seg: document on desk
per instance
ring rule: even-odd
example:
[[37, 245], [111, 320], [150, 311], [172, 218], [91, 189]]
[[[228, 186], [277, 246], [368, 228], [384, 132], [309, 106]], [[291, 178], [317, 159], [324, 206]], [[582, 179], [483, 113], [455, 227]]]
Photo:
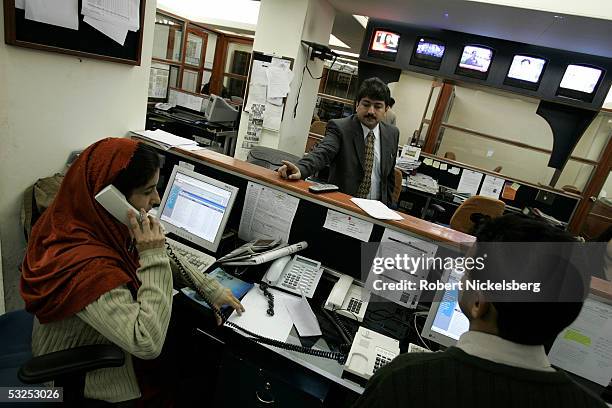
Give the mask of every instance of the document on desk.
[[605, 387], [609, 384], [612, 377], [612, 336], [612, 306], [596, 300], [587, 298], [579, 315], [573, 323], [559, 334], [548, 354], [551, 364], [578, 375]]
[[486, 175], [483, 182], [479, 195], [480, 195], [496, 199], [498, 199], [502, 191], [505, 181], [503, 178], [500, 178], [489, 175]]
[[302, 295], [301, 297], [293, 297], [285, 299], [285, 305], [294, 324], [300, 336], [304, 337], [317, 336], [322, 335], [321, 329], [315, 314], [314, 313], [311, 308], [306, 297]]
[[430, 265], [425, 260], [434, 258], [439, 246], [428, 241], [395, 231], [387, 228], [382, 236], [376, 257], [383, 259], [394, 259], [398, 256], [407, 260], [407, 266], [401, 269], [387, 268], [380, 274], [375, 274], [371, 269], [366, 282], [365, 288], [373, 288], [374, 280], [380, 280], [384, 283], [395, 283], [405, 281], [414, 282], [415, 290], [407, 289], [403, 291], [399, 290], [389, 290], [377, 291], [377, 294], [402, 306], [416, 309], [421, 293], [419, 286], [421, 280], [426, 280], [429, 274]]
[[482, 179], [483, 175], [482, 173], [474, 171], [467, 169], [463, 169], [458, 187], [457, 188], [457, 192], [462, 193], [468, 193], [472, 195], [476, 195], [478, 191], [479, 186]]
[[180, 147], [182, 148], [190, 146], [197, 146], [197, 142], [193, 140], [187, 139], [164, 131], [160, 129], [153, 131], [149, 130], [133, 131], [130, 132], [140, 136], [141, 136], [159, 145], [163, 149], [167, 150], [173, 147]]
[[268, 301], [259, 286], [255, 285], [244, 297], [241, 302], [245, 309], [241, 316], [235, 310], [228, 320], [243, 328], [262, 336], [285, 342], [288, 337], [293, 325], [293, 322], [285, 303], [293, 301], [294, 296], [285, 293], [271, 288], [267, 289], [274, 295], [274, 316], [267, 315], [268, 305]]
[[359, 218], [336, 211], [328, 209], [326, 219], [323, 227], [328, 229], [357, 239], [364, 242], [368, 242], [373, 228], [373, 223], [359, 219]]
[[25, 2], [25, 19], [53, 25], [71, 29], [78, 30], [79, 26], [78, 5], [78, 0], [58, 0], [54, 1], [44, 0], [29, 0]]
[[281, 239], [283, 243], [288, 243], [291, 228], [299, 203], [299, 199], [288, 194], [253, 182], [248, 182], [244, 204], [239, 227], [239, 237], [245, 241], [251, 241], [257, 239]]
[[373, 200], [357, 198], [350, 198], [353, 202], [369, 215], [374, 218], [386, 220], [399, 220], [403, 219], [399, 214], [394, 211], [390, 209], [383, 203], [377, 200]]

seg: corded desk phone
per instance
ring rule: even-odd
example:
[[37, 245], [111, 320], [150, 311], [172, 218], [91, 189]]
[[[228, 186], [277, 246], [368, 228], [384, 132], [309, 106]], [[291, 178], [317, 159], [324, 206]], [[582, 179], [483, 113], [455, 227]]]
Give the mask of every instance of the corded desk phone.
[[360, 322], [363, 321], [370, 297], [370, 292], [364, 288], [353, 283], [353, 278], [346, 275], [342, 275], [334, 286], [324, 306], [326, 310], [334, 311], [339, 314]]
[[399, 341], [383, 335], [372, 330], [360, 326], [351, 347], [344, 371], [363, 378], [369, 380], [379, 368], [387, 364], [400, 354]]
[[287, 256], [277, 259], [272, 263], [262, 281], [271, 285], [299, 295], [303, 294], [308, 298], [312, 298], [323, 272], [320, 262], [298, 255]]
[[[215, 306], [212, 303], [200, 287], [196, 285], [191, 276], [187, 271], [168, 243], [166, 241], [166, 247], [168, 254], [175, 262], [182, 276], [191, 288], [196, 291], [205, 302], [209, 305], [211, 309], [222, 321], [224, 325], [231, 327], [244, 333], [252, 340], [259, 343], [266, 344], [283, 349], [335, 360], [342, 364], [347, 356], [341, 352], [326, 351], [299, 346], [264, 337], [241, 327], [232, 322], [227, 321], [226, 316]], [[138, 217], [138, 221], [141, 222], [140, 213], [130, 204], [122, 193], [114, 185], [109, 185], [100, 191], [95, 198], [102, 206], [118, 220], [129, 227], [128, 211], [132, 210]], [[304, 258], [300, 260], [294, 265], [311, 267], [315, 265], [318, 271], [320, 271], [320, 263], [308, 259], [303, 257], [298, 258]], [[294, 271], [293, 267], [294, 263], [291, 263], [290, 271]], [[281, 271], [285, 269], [286, 262], [281, 269]], [[318, 277], [314, 286], [315, 288], [318, 281]]]

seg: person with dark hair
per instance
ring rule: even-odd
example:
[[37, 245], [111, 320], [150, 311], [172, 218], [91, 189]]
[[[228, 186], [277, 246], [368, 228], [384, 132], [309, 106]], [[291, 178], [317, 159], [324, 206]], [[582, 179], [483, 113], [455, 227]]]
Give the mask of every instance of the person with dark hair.
[[[83, 345], [113, 343], [125, 351], [125, 364], [120, 367], [100, 369], [87, 373], [84, 392], [86, 398], [114, 403], [160, 395], [159, 388], [151, 387], [153, 374], [163, 375], [162, 370], [152, 370], [148, 360], [156, 359], [160, 354], [165, 341], [172, 309], [173, 272], [177, 267], [169, 258], [164, 247], [165, 237], [160, 222], [146, 213], [161, 202], [156, 187], [159, 179], [160, 161], [157, 153], [143, 144], [130, 139], [108, 138], [95, 143], [82, 152], [69, 169], [53, 202], [34, 225], [21, 269], [20, 291], [28, 311], [36, 315], [32, 336], [32, 352], [36, 356]], [[94, 196], [111, 183], [124, 194], [130, 204], [140, 211], [140, 224], [133, 211], [129, 211], [130, 227], [120, 222], [95, 200]], [[242, 306], [229, 290], [184, 262], [185, 269], [216, 306], [227, 304], [240, 311]]]
[[[489, 253], [481, 271], [474, 268], [465, 274], [462, 283], [484, 278], [498, 283], [502, 279], [537, 280], [542, 279], [541, 292], [532, 291], [518, 297], [514, 291], [478, 291], [464, 286], [459, 288], [459, 306], [469, 321], [469, 330], [461, 335], [455, 346], [443, 352], [402, 354], [376, 372], [354, 407], [378, 407], [423, 406], [431, 408], [452, 406], [467, 407], [606, 407], [605, 403], [593, 393], [574, 382], [568, 375], [552, 367], [544, 349], [561, 331], [575, 320], [582, 307], [583, 283], [576, 270], [559, 257], [543, 255], [545, 251], [533, 250], [523, 256], [503, 257], [492, 263], [490, 249], [498, 248], [505, 254], [518, 242], [532, 248], [554, 244], [555, 248], [577, 243], [572, 236], [543, 222], [518, 215], [505, 215], [479, 224], [476, 232], [477, 242], [474, 257]], [[556, 284], [548, 283], [565, 282], [574, 290], [574, 297], [558, 297]], [[502, 261], [510, 265], [500, 269]], [[556, 296], [558, 301], [549, 301]]]
[[396, 126], [396, 115], [392, 109], [395, 104], [395, 99], [392, 97], [390, 97], [389, 107], [388, 108], [385, 117], [384, 122], [390, 125]]
[[379, 200], [386, 204], [390, 204], [395, 182], [394, 170], [400, 131], [396, 127], [382, 122], [390, 102], [390, 94], [387, 85], [378, 78], [368, 78], [359, 87], [356, 103], [356, 113], [349, 117], [328, 122], [324, 139], [306, 156], [295, 164], [287, 161], [278, 170], [281, 177], [293, 180], [304, 179], [329, 166], [329, 177], [328, 182], [337, 185], [342, 192], [357, 197]]

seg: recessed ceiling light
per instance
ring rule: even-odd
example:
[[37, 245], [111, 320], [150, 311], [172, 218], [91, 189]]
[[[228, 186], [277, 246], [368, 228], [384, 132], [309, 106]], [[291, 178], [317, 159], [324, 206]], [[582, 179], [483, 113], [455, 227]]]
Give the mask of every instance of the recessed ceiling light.
[[350, 48], [350, 47], [332, 34], [330, 34], [329, 41], [329, 45], [345, 48]]

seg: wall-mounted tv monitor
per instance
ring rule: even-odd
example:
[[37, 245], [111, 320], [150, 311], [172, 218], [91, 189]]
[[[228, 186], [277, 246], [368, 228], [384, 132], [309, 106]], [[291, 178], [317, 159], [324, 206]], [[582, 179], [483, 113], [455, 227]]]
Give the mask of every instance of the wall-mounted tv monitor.
[[490, 65], [493, 58], [494, 52], [492, 49], [487, 47], [474, 45], [466, 45], [463, 50], [459, 63], [456, 69], [456, 74], [482, 79], [486, 79], [488, 75]]
[[373, 33], [368, 55], [371, 56], [384, 59], [391, 61], [395, 61], [399, 49], [400, 35], [395, 32], [383, 29], [375, 29]]
[[417, 41], [409, 64], [434, 69], [439, 69], [445, 52], [445, 43], [439, 40], [428, 38], [424, 38], [420, 37]]
[[543, 72], [547, 63], [547, 60], [542, 58], [531, 56], [518, 54], [514, 56], [507, 75], [504, 81], [505, 84], [531, 90], [537, 90], [541, 80]]
[[584, 65], [570, 64], [567, 67], [556, 94], [558, 95], [587, 102], [591, 102], [603, 77], [604, 71], [600, 68]]

